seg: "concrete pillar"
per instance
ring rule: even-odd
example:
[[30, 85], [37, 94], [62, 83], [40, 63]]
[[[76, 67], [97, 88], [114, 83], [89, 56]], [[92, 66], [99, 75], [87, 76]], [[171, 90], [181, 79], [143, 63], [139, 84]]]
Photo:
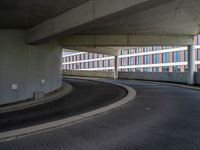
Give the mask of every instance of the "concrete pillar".
[[62, 77], [61, 66], [62, 48], [60, 44], [59, 40], [53, 40], [42, 44], [34, 45], [26, 45], [26, 31], [22, 30], [0, 30], [0, 105], [3, 104], [15, 102], [35, 97], [36, 98], [40, 96], [58, 89], [62, 86]]
[[114, 63], [115, 61], [114, 66], [114, 79], [118, 79], [118, 56], [115, 56]]
[[187, 78], [187, 82], [189, 85], [193, 85], [194, 83], [194, 79], [195, 65], [195, 59], [194, 52], [195, 54], [194, 45], [188, 45], [188, 67]]

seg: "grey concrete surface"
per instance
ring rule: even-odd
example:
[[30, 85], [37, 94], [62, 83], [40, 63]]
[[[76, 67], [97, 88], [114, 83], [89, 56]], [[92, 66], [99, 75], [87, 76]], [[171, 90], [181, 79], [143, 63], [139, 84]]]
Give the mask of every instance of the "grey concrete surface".
[[39, 105], [34, 106], [14, 111], [8, 112], [0, 113], [0, 132], [4, 132], [6, 131], [19, 129], [49, 122], [55, 121], [69, 117], [82, 114], [108, 105], [113, 103], [121, 99], [127, 95], [127, 91], [123, 88], [118, 86], [106, 83], [92, 81], [88, 81], [75, 79], [65, 79], [64, 77], [64, 81], [70, 83], [73, 87], [73, 91], [69, 94], [63, 97], [53, 101]]
[[1, 0], [0, 3], [0, 15], [1, 17], [0, 28], [7, 29], [22, 29], [26, 28], [26, 29], [36, 25], [46, 20], [56, 16], [83, 3], [87, 1], [88, 0], [60, 0], [55, 2], [54, 0], [49, 0], [37, 1], [33, 0], [25, 1], [17, 1], [13, 0], [9, 1], [5, 0]]
[[[134, 79], [143, 80], [160, 81], [168, 82], [183, 83], [187, 83], [187, 72], [119, 72], [119, 78], [122, 79]], [[194, 75], [194, 84], [199, 85], [200, 85], [200, 74], [199, 72], [195, 72]]]
[[67, 71], [63, 71], [63, 75], [66, 76], [71, 76], [86, 77], [94, 77], [101, 78], [99, 77], [104, 78], [114, 78], [114, 72], [110, 71], [111, 72], [105, 71], [87, 71], [71, 70], [65, 70]]
[[[191, 43], [181, 42], [181, 40], [174, 40], [177, 39], [181, 39], [181, 36], [190, 35], [188, 36], [194, 35], [199, 33], [199, 12], [200, 5], [199, 1], [195, 0], [190, 0], [190, 3], [186, 0], [114, 0], [89, 0], [80, 5], [48, 20], [47, 20], [36, 26], [28, 30], [28, 43], [36, 43], [41, 42], [49, 38], [56, 36], [60, 37], [64, 34], [68, 35], [75, 34], [83, 35], [83, 41], [88, 43], [83, 46], [92, 46], [87, 42], [91, 43], [95, 43], [100, 41], [104, 41], [104, 46], [113, 45], [109, 39], [105, 38], [97, 38], [96, 42], [93, 39], [87, 40], [84, 39], [85, 35], [122, 35], [126, 36], [131, 35], [148, 35], [151, 37], [142, 37], [137, 40], [137, 38], [126, 38], [129, 40], [122, 40], [127, 42], [126, 45], [130, 45], [132, 46], [137, 45], [145, 46], [151, 44], [158, 45], [156, 44], [165, 45], [176, 45], [193, 44]], [[115, 38], [116, 43], [121, 43], [121, 38]], [[79, 43], [80, 39], [76, 38], [75, 42]], [[154, 35], [159, 35], [160, 38], [152, 36]], [[192, 42], [192, 36], [188, 41]], [[134, 43], [133, 45], [129, 43], [129, 41]], [[174, 36], [174, 38], [170, 38], [170, 36]], [[94, 44], [93, 46], [99, 46]], [[168, 38], [164, 38], [168, 36]]]
[[124, 80], [111, 81], [125, 84], [135, 88], [138, 94], [136, 100], [125, 107], [108, 114], [77, 123], [67, 127], [55, 130], [50, 132], [23, 138], [17, 140], [1, 143], [0, 144], [0, 149], [5, 150], [24, 150], [28, 149], [41, 150], [64, 150], [68, 149], [73, 150], [145, 150], [196, 150], [200, 149], [200, 122], [199, 118], [200, 110], [200, 92], [177, 87], [173, 86], [165, 85], [158, 83], [149, 83], [138, 81]]
[[0, 113], [2, 113], [14, 111], [23, 109], [39, 105], [58, 99], [72, 92], [73, 91], [73, 87], [69, 84], [65, 82], [64, 82], [62, 87], [59, 89], [53, 92], [46, 94], [43, 98], [35, 100], [23, 101], [21, 101], [17, 103], [11, 103], [4, 105], [0, 105]]
[[[73, 80], [76, 79], [81, 79], [98, 82], [104, 83], [104, 85], [107, 84], [111, 84], [125, 89], [127, 92], [126, 96], [118, 100], [116, 98], [116, 101], [112, 103], [102, 107], [86, 112], [82, 113], [69, 117], [62, 119], [57, 120], [35, 125], [33, 126], [22, 128], [14, 130], [7, 131], [3, 132], [0, 132], [0, 142], [3, 142], [13, 140], [20, 138], [37, 134], [42, 133], [49, 132], [49, 131], [68, 126], [69, 125], [73, 123], [79, 122], [90, 118], [95, 117], [99, 115], [103, 115], [120, 108], [127, 104], [135, 99], [136, 95], [136, 91], [132, 88], [126, 85], [118, 83], [115, 83], [103, 80], [96, 79], [94, 80], [90, 78], [79, 78], [75, 77], [77, 78], [72, 78]], [[76, 94], [78, 95], [79, 93], [77, 92]]]
[[25, 30], [0, 30], [0, 104], [3, 104], [12, 102], [16, 102], [21, 100], [25, 100], [33, 97], [34, 92], [42, 92], [46, 94], [55, 90], [62, 86], [62, 79], [61, 75], [62, 73], [60, 67], [61, 65], [62, 49], [58, 40], [53, 40], [46, 43], [41, 44], [32, 46], [26, 44], [26, 34]]

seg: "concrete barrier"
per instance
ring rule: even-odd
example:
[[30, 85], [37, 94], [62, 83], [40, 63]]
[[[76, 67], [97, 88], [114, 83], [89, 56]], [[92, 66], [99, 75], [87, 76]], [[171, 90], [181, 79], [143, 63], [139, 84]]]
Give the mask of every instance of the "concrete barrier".
[[110, 72], [108, 71], [88, 71], [72, 70], [67, 70], [63, 71], [63, 76], [71, 76], [86, 77], [90, 77], [105, 78], [114, 78], [114, 74], [111, 70]]
[[[146, 80], [157, 81], [170, 82], [183, 83], [187, 83], [187, 72], [119, 72], [119, 79], [129, 79]], [[200, 74], [199, 72], [195, 72], [195, 84], [200, 85]]]
[[[186, 84], [187, 82], [187, 72], [119, 72], [118, 74], [118, 78], [121, 79], [130, 79], [145, 80], [156, 81], [171, 82], [178, 83], [182, 83]], [[103, 71], [84, 71], [70, 70], [66, 70], [62, 72], [64, 76], [81, 76], [85, 77], [110, 78], [114, 78], [114, 74], [113, 72]], [[195, 83], [196, 85], [200, 85], [200, 72], [195, 72]]]

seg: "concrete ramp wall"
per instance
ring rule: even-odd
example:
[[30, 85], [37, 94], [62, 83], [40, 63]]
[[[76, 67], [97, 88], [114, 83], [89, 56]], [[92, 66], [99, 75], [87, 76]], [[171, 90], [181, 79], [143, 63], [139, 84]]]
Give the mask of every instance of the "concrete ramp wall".
[[66, 76], [78, 76], [89, 77], [93, 77], [108, 78], [114, 78], [114, 73], [110, 71], [111, 72], [105, 71], [85, 71], [71, 70], [65, 70], [67, 71], [63, 71], [63, 75]]
[[[129, 79], [146, 80], [157, 81], [170, 82], [183, 83], [187, 83], [187, 72], [181, 73], [183, 72], [119, 72], [119, 79]], [[195, 75], [195, 84], [200, 85], [200, 72], [196, 72]]]

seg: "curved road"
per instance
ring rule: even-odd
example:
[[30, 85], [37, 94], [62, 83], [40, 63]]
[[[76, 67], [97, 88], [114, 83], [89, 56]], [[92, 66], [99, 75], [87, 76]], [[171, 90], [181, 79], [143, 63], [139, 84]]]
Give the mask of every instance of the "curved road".
[[103, 106], [108, 105], [114, 102], [119, 100], [127, 94], [126, 90], [120, 87], [114, 85], [101, 82], [73, 79], [68, 79], [64, 78], [64, 81], [69, 83], [73, 86], [73, 90], [70, 94], [63, 97], [57, 100], [29, 108], [11, 112], [4, 113], [0, 113], [0, 132], [12, 130], [30, 126], [44, 123], [57, 120], [87, 112]]
[[150, 83], [138, 81], [124, 80], [113, 81], [114, 82], [118, 82], [126, 84], [136, 89], [138, 95], [135, 100], [119, 110], [114, 111], [105, 115], [96, 117], [88, 120], [73, 124], [69, 126], [45, 133], [35, 135], [11, 141], [0, 143], [0, 150], [33, 150], [39, 150], [200, 150], [200, 92], [173, 86], [165, 85], [158, 83]]

